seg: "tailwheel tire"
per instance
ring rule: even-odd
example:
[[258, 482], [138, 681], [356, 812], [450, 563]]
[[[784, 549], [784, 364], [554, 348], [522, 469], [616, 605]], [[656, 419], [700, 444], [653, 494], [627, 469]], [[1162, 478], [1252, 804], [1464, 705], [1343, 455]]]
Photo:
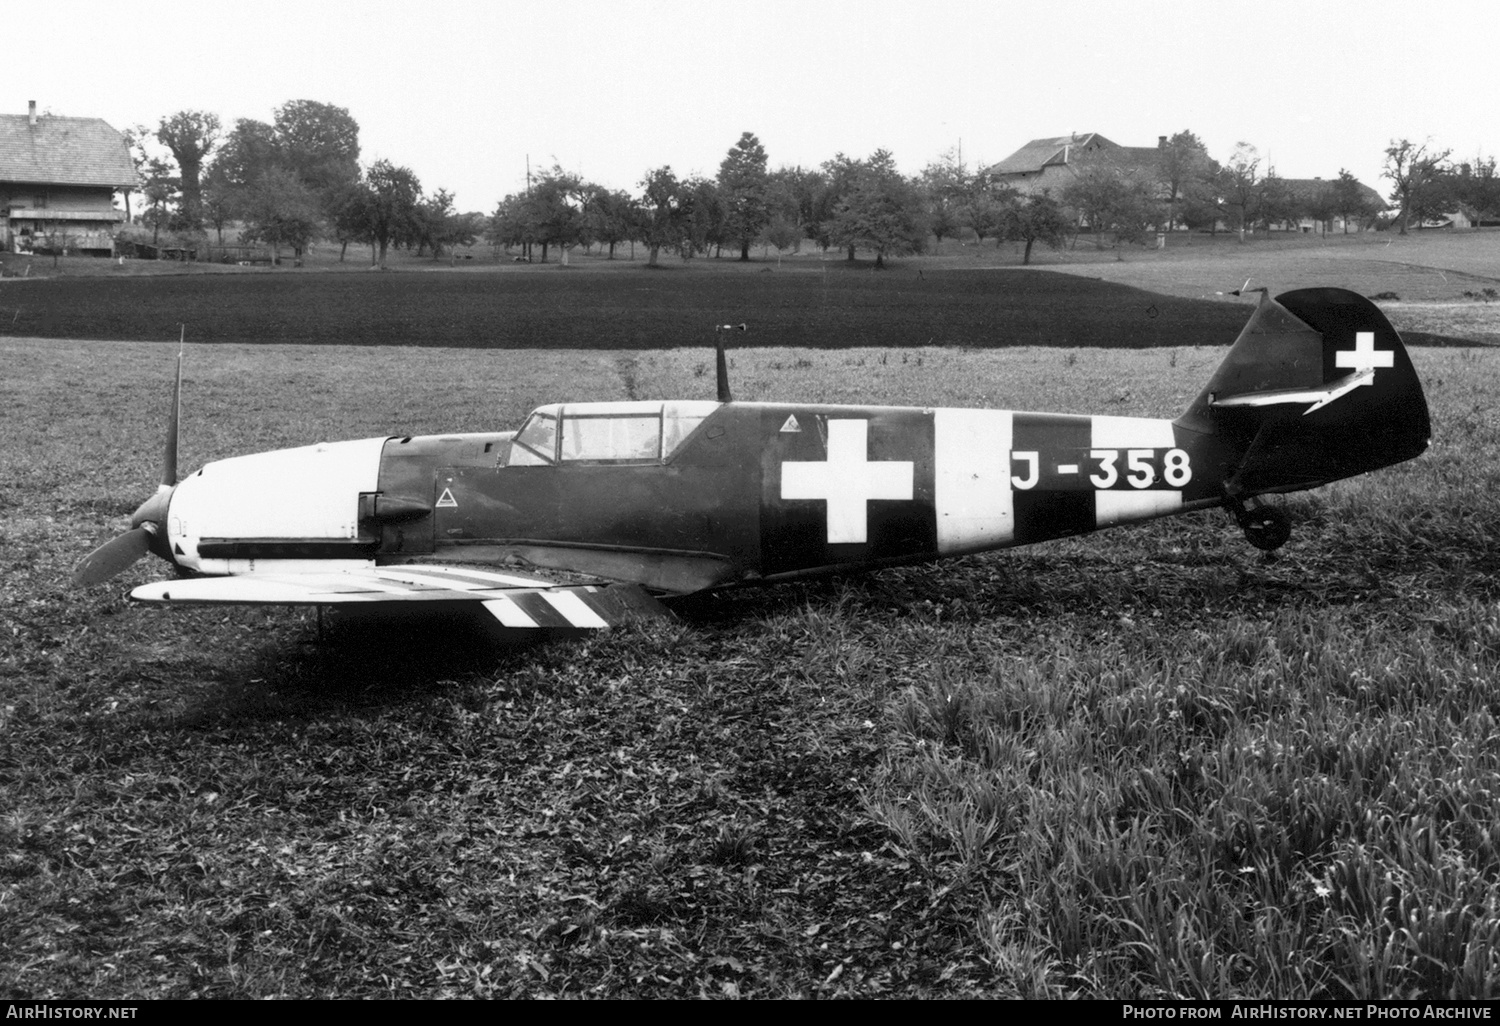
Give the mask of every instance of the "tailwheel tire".
[[1247, 511], [1242, 527], [1246, 538], [1254, 547], [1264, 551], [1273, 551], [1281, 547], [1289, 540], [1291, 533], [1290, 521], [1280, 509], [1268, 506], [1263, 506]]

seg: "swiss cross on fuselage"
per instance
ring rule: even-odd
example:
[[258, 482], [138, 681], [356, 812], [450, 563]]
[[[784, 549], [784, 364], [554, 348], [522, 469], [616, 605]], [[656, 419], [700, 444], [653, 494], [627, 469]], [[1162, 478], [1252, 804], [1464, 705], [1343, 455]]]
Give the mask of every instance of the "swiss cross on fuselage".
[[827, 502], [827, 542], [831, 544], [860, 544], [868, 541], [868, 501], [873, 500], [912, 500], [915, 472], [912, 461], [868, 461], [868, 419], [830, 419], [828, 423], [827, 460], [823, 462], [785, 461], [781, 467], [781, 499], [786, 500], [823, 500]]
[[1374, 349], [1375, 337], [1374, 332], [1357, 332], [1355, 336], [1355, 349], [1346, 351], [1338, 351], [1335, 355], [1336, 367], [1353, 369], [1357, 373], [1378, 368], [1392, 368], [1394, 364], [1394, 352], [1389, 350], [1378, 350]]

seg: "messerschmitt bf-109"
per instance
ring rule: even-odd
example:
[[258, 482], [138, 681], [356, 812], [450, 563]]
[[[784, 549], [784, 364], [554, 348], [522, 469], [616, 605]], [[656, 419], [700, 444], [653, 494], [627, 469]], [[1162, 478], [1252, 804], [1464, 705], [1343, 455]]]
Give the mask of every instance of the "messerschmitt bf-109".
[[722, 343], [718, 348], [718, 400], [568, 403], [538, 407], [515, 432], [377, 438], [315, 445], [215, 461], [179, 481], [176, 460], [182, 373], [180, 357], [161, 485], [132, 517], [132, 528], [86, 557], [75, 579], [85, 585], [107, 580], [150, 551], [173, 564], [180, 578], [136, 587], [130, 595], [141, 602], [305, 605], [370, 609], [425, 602], [485, 611], [506, 628], [603, 627], [657, 607], [656, 598], [833, 571], [910, 563], [1033, 543], [1192, 510], [1227, 507], [1254, 546], [1274, 550], [1290, 536], [1286, 516], [1257, 497], [1306, 489], [1414, 458], [1429, 444], [1429, 419], [1423, 391], [1398, 334], [1374, 304], [1350, 291], [1324, 288], [1293, 291], [1271, 300], [1266, 293], [1201, 394], [1174, 420], [969, 409], [736, 402], [729, 393]]

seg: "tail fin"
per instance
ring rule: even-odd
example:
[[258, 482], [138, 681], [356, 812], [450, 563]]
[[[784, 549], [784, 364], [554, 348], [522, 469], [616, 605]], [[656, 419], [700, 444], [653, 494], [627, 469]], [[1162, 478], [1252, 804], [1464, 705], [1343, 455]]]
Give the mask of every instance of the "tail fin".
[[1205, 389], [1175, 424], [1181, 429], [1216, 437], [1226, 451], [1224, 489], [1228, 499], [1309, 488], [1413, 458], [1426, 449], [1431, 431], [1423, 390], [1397, 332], [1374, 303], [1355, 293], [1333, 287], [1286, 292], [1272, 301], [1265, 295]]

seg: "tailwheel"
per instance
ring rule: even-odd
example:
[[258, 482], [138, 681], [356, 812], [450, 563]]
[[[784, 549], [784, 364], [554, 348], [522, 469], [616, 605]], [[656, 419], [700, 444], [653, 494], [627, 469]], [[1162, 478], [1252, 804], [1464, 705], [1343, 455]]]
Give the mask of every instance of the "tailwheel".
[[1243, 527], [1246, 538], [1255, 547], [1264, 551], [1273, 551], [1281, 547], [1290, 539], [1291, 527], [1289, 520], [1281, 510], [1270, 506], [1264, 506], [1249, 511], [1246, 522]]
[[1258, 505], [1248, 509], [1240, 502], [1230, 502], [1229, 507], [1250, 544], [1263, 551], [1270, 552], [1280, 548], [1290, 539], [1291, 525], [1287, 516], [1277, 507]]

